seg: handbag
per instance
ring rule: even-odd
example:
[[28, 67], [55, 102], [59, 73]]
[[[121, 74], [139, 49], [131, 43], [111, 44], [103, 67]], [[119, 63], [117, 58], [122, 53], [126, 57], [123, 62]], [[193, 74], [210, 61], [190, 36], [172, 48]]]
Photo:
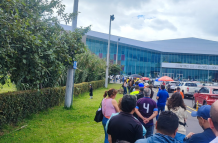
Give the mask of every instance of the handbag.
[[98, 122], [97, 123], [102, 121], [103, 119], [102, 106], [102, 101], [101, 104], [99, 106], [98, 111], [97, 109], [96, 114], [94, 120], [94, 121]]

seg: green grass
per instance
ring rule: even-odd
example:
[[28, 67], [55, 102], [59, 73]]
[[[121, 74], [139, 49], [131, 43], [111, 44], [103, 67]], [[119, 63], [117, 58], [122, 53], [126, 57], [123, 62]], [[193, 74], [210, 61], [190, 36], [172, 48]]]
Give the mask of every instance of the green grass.
[[[32, 116], [28, 119], [26, 119], [16, 127], [10, 125], [4, 128], [0, 134], [0, 135], [4, 133], [4, 135], [0, 136], [0, 143], [13, 142], [23, 142], [21, 143], [30, 142], [52, 142], [57, 143], [61, 142], [65, 143], [100, 143], [104, 142], [104, 132], [103, 128], [102, 123], [96, 123], [94, 120], [95, 113], [100, 103], [103, 98], [103, 94], [106, 89], [102, 88], [97, 90], [94, 90], [93, 95], [93, 99], [89, 99], [89, 93], [82, 94], [80, 97], [74, 98], [73, 104], [73, 108], [69, 110], [64, 109], [62, 104], [62, 106], [55, 107], [47, 111], [41, 112]], [[109, 88], [119, 89], [122, 85], [114, 84], [109, 84]], [[117, 102], [122, 96], [121, 94], [117, 94], [116, 98]], [[23, 129], [16, 131], [16, 130], [25, 125], [27, 125], [27, 127]]]

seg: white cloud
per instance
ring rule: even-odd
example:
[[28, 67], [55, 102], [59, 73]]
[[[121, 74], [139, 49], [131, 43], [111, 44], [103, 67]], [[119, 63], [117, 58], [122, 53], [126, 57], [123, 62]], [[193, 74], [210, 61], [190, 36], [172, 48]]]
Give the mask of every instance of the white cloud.
[[[101, 32], [108, 33], [109, 21], [109, 16], [114, 13], [115, 19], [112, 23], [112, 34], [117, 35], [123, 37], [145, 41], [156, 40], [171, 39], [189, 37], [194, 37], [213, 40], [218, 41], [218, 11], [217, 4], [218, 6], [218, 1], [214, 0], [147, 0], [134, 0], [136, 1], [128, 0], [79, 0], [79, 12], [81, 12], [78, 17], [78, 26], [84, 26], [92, 25], [92, 30]], [[73, 0], [63, 0], [63, 2], [66, 6], [66, 12], [73, 12]]]

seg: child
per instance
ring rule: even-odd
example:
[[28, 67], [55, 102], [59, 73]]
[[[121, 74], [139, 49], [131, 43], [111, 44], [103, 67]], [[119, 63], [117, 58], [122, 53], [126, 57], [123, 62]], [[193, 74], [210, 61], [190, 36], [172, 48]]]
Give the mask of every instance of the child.
[[91, 83], [90, 85], [90, 91], [89, 89], [90, 95], [90, 99], [93, 99], [93, 89]]

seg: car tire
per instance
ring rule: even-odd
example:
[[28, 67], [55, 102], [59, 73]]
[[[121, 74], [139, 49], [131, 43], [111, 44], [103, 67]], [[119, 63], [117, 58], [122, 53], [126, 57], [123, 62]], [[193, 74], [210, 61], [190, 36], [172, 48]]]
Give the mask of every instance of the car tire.
[[193, 98], [192, 103], [193, 108], [195, 109], [196, 107], [196, 103], [195, 98]]

